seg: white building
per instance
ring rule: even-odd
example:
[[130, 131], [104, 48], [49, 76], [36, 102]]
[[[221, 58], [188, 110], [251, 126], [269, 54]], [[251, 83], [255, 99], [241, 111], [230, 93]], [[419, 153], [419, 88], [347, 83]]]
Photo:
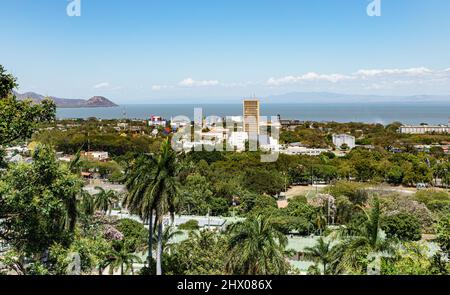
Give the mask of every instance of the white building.
[[329, 150], [327, 149], [322, 149], [310, 148], [298, 146], [299, 147], [288, 147], [284, 149], [283, 149], [279, 151], [283, 154], [292, 155], [302, 155], [315, 156], [319, 156], [323, 153], [329, 152]]
[[429, 133], [446, 134], [450, 133], [450, 126], [442, 125], [437, 125], [433, 126], [429, 125], [403, 125], [405, 126], [401, 126], [399, 132], [403, 134], [427, 134]]
[[158, 126], [165, 127], [167, 125], [167, 121], [165, 120], [160, 116], [151, 116], [148, 122], [148, 125], [151, 126]]
[[336, 147], [336, 148], [340, 149], [344, 144], [347, 145], [350, 150], [354, 148], [355, 148], [356, 144], [355, 143], [355, 137], [347, 134], [333, 134], [333, 143]]
[[109, 154], [108, 152], [98, 151], [94, 151], [92, 152], [88, 152], [84, 153], [84, 156], [91, 160], [100, 161], [105, 161], [109, 160]]
[[118, 131], [127, 129], [129, 125], [130, 124], [122, 122], [117, 124], [117, 129], [115, 128], [117, 131], [118, 129]]

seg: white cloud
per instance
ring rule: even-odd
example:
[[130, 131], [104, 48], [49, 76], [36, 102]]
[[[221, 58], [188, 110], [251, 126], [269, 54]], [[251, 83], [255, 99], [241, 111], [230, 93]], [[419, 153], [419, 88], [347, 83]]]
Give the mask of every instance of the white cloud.
[[398, 69], [362, 69], [356, 72], [355, 75], [360, 76], [366, 77], [387, 76], [396, 75], [417, 76], [421, 76], [431, 74], [433, 73], [433, 71], [427, 68], [423, 67], [416, 67], [418, 68]]
[[106, 82], [102, 82], [102, 83], [97, 84], [92, 87], [96, 89], [106, 88], [110, 86], [110, 83]]
[[450, 78], [448, 74], [450, 73], [450, 69], [434, 71], [425, 67], [414, 67], [416, 68], [396, 69], [398, 68], [388, 69], [362, 69], [350, 75], [337, 73], [333, 74], [323, 74], [311, 72], [298, 76], [291, 75], [277, 78], [271, 78], [267, 80], [266, 85], [273, 87], [295, 84], [300, 84], [304, 85], [308, 82], [320, 82], [337, 84], [346, 82], [346, 83], [367, 81], [371, 85], [383, 85], [384, 82], [386, 86], [395, 85], [408, 85], [417, 83], [422, 84], [431, 83], [442, 79], [446, 80]]
[[219, 85], [219, 81], [215, 80], [202, 80], [198, 81], [191, 78], [189, 78], [182, 80], [179, 84], [180, 86], [187, 87], [200, 87], [211, 86], [215, 86]]
[[340, 74], [319, 74], [314, 72], [310, 72], [300, 76], [287, 76], [279, 78], [270, 78], [267, 82], [268, 85], [273, 86], [278, 86], [288, 84], [293, 84], [298, 83], [304, 81], [308, 82], [315, 81], [324, 81], [334, 83], [340, 82], [341, 81], [355, 79], [351, 76]]
[[335, 73], [327, 74], [315, 72], [308, 72], [301, 74], [276, 77], [272, 77], [266, 80], [258, 81], [248, 81], [220, 82], [217, 80], [195, 80], [192, 78], [187, 78], [175, 84], [156, 84], [151, 87], [152, 91], [161, 91], [167, 89], [192, 88], [196, 87], [201, 88], [206, 88], [215, 86], [242, 91], [244, 89], [254, 90], [263, 87], [275, 88], [280, 87], [294, 91], [299, 88], [304, 91], [323, 91], [346, 92], [356, 92], [362, 90], [382, 90], [410, 92], [414, 91], [423, 92], [424, 86], [433, 89], [442, 85], [450, 85], [450, 68], [437, 70], [433, 70], [425, 67], [412, 67], [406, 68], [362, 69], [349, 74], [347, 73]]

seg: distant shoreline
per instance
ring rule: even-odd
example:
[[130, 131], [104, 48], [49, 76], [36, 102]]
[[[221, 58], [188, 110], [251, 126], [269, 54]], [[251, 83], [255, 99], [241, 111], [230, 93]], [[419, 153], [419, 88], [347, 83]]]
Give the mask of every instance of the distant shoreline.
[[116, 106], [80, 106], [58, 106], [55, 108], [60, 109], [87, 109], [104, 108], [116, 108], [121, 107], [118, 105]]

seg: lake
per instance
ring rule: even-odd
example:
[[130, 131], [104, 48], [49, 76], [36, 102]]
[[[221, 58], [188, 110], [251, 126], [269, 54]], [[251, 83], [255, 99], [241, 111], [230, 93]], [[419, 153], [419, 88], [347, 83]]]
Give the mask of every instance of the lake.
[[[395, 103], [339, 104], [261, 104], [261, 116], [272, 116], [281, 115], [281, 119], [293, 119], [317, 121], [356, 122], [388, 124], [397, 121], [407, 124], [418, 124], [422, 123], [435, 124], [448, 124], [448, 119], [450, 115], [450, 104], [439, 103], [431, 104], [419, 103], [415, 104]], [[123, 105], [112, 108], [83, 108], [57, 109], [57, 119], [74, 118], [83, 118], [96, 117], [100, 119], [119, 119], [123, 118], [134, 119], [146, 119], [153, 115], [163, 116], [167, 119], [181, 115], [194, 119], [194, 108], [202, 107], [204, 116], [214, 115], [219, 116], [242, 116], [242, 104], [148, 104], [136, 105]]]

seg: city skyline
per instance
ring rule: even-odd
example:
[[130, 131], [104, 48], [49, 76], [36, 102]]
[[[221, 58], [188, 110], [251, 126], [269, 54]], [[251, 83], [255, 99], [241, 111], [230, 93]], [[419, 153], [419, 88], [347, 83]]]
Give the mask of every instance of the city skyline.
[[0, 5], [0, 25], [9, 29], [0, 31], [0, 39], [10, 41], [0, 49], [2, 61], [9, 71], [19, 78], [19, 92], [33, 91], [45, 95], [69, 98], [88, 98], [95, 95], [103, 95], [120, 104], [166, 102], [196, 98], [208, 98], [212, 100], [247, 97], [251, 92], [260, 97], [275, 96], [292, 92], [330, 92], [346, 94], [397, 96], [424, 95], [448, 95], [450, 91], [450, 39], [450, 21], [446, 16], [450, 3], [444, 0], [422, 1], [382, 1], [381, 17], [369, 17], [365, 9], [371, 1], [365, 0], [337, 1], [286, 1], [281, 6], [275, 1], [218, 2], [198, 1], [193, 2], [133, 1], [131, 5], [113, 1], [95, 1], [81, 0], [81, 16], [69, 17], [66, 12], [69, 1], [23, 1], [3, 1]]

